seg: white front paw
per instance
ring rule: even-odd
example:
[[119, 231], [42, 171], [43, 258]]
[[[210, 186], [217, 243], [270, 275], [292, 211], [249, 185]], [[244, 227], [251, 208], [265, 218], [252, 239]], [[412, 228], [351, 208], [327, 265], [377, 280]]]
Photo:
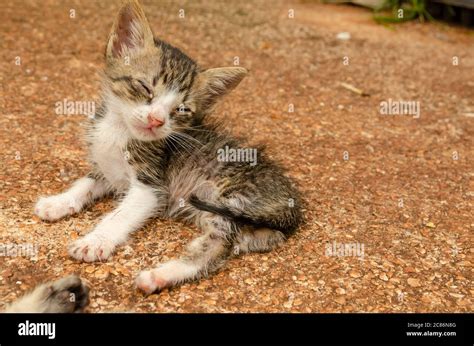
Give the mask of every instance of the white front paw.
[[104, 236], [92, 233], [91, 233], [77, 240], [70, 244], [69, 249], [69, 255], [74, 258], [80, 261], [88, 262], [101, 261], [105, 261], [113, 252], [115, 247], [115, 243], [106, 237]]
[[36, 204], [34, 211], [37, 216], [44, 220], [51, 221], [57, 220], [68, 215], [76, 213], [80, 211], [81, 207], [77, 201], [69, 195], [65, 194], [54, 195], [56, 196], [45, 197], [41, 197]]

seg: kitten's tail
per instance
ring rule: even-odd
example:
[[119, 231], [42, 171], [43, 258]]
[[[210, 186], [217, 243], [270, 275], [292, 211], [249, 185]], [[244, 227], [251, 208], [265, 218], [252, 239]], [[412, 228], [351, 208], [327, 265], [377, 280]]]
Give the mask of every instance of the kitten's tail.
[[281, 211], [270, 214], [264, 212], [267, 211], [262, 208], [259, 214], [259, 208], [254, 208], [253, 212], [238, 209], [235, 207], [222, 204], [224, 203], [218, 202], [210, 203], [203, 201], [194, 194], [190, 196], [189, 203], [197, 209], [215, 214], [228, 218], [239, 224], [252, 226], [256, 228], [268, 228], [281, 231], [285, 234], [288, 235], [292, 234], [303, 221], [300, 208], [296, 206], [292, 207], [286, 206], [282, 206]]

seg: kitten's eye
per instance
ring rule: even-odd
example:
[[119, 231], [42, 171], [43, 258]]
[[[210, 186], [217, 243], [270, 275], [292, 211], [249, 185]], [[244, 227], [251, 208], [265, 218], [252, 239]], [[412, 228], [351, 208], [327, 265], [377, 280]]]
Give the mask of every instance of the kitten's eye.
[[181, 105], [179, 106], [175, 109], [175, 112], [179, 114], [184, 114], [192, 112], [190, 111], [192, 110], [184, 105]]
[[145, 82], [141, 80], [133, 80], [132, 82], [132, 86], [135, 91], [139, 93], [143, 96], [149, 100], [153, 99], [153, 97], [154, 97], [152, 88]]
[[140, 80], [139, 81], [139, 82], [142, 88], [146, 91], [146, 95], [151, 99], [154, 97], [153, 92], [153, 91], [150, 86], [146, 83]]

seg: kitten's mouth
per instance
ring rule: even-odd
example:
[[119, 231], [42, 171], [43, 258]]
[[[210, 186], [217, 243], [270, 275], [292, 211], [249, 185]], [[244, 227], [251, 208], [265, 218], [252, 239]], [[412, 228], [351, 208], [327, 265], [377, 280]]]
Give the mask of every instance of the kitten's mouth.
[[134, 126], [134, 128], [137, 134], [139, 134], [142, 140], [147, 140], [145, 139], [152, 140], [157, 140], [166, 136], [163, 132], [163, 130], [159, 129], [156, 127], [143, 126], [137, 125], [138, 126]]
[[142, 134], [144, 134], [150, 136], [154, 136], [156, 135], [154, 131], [153, 130], [154, 128], [138, 126], [134, 127]]

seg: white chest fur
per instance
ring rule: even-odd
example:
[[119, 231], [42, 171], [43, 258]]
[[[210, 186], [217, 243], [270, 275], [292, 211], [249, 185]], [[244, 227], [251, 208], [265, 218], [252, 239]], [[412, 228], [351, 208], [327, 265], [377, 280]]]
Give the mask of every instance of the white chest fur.
[[127, 160], [125, 148], [129, 138], [128, 131], [125, 125], [113, 114], [107, 113], [97, 124], [90, 134], [91, 146], [91, 158], [97, 165], [101, 172], [111, 185], [118, 191], [123, 191], [129, 187], [130, 181], [133, 176], [133, 171]]

